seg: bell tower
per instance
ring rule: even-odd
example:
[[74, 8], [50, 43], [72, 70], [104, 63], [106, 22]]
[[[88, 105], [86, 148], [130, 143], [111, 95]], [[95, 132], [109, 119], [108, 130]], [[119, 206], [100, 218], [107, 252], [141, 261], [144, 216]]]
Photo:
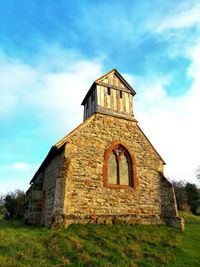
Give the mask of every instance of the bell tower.
[[87, 93], [82, 103], [84, 106], [84, 121], [93, 114], [96, 113], [100, 113], [123, 118], [131, 120], [135, 120], [133, 112], [133, 96], [137, 93], [133, 89], [115, 68], [95, 81]]

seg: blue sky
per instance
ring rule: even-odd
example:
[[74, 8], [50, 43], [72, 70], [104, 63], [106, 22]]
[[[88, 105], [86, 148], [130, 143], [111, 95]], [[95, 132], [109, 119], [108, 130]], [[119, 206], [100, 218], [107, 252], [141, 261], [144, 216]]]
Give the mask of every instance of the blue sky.
[[200, 110], [200, 2], [195, 0], [179, 1], [144, 0], [140, 1], [70, 1], [54, 0], [32, 1], [0, 0], [0, 143], [1, 147], [0, 162], [0, 192], [5, 192], [19, 188], [24, 190], [28, 188], [28, 183], [41, 163], [51, 146], [75, 127], [82, 122], [82, 110], [80, 103], [93, 81], [113, 68], [117, 68], [131, 84], [137, 93], [134, 100], [134, 112], [139, 124], [166, 162], [166, 175], [172, 179], [196, 182], [194, 173], [200, 162], [198, 153], [200, 149], [200, 131], [198, 125]]

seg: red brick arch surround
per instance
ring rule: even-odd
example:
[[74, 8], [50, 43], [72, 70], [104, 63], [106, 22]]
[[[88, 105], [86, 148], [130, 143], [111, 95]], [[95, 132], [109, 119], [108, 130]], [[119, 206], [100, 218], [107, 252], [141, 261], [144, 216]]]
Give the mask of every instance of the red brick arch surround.
[[[136, 161], [135, 156], [131, 153], [129, 152], [131, 151], [125, 143], [124, 145], [124, 142], [119, 141], [115, 141], [106, 149], [104, 157], [103, 174], [103, 183], [105, 187], [112, 188], [131, 189], [137, 189], [138, 185], [138, 178], [136, 172]], [[131, 181], [130, 185], [113, 184], [109, 184], [108, 181], [108, 164], [109, 158], [115, 147], [118, 147], [116, 146], [121, 146], [126, 152], [128, 156], [127, 159], [129, 167], [129, 174]]]

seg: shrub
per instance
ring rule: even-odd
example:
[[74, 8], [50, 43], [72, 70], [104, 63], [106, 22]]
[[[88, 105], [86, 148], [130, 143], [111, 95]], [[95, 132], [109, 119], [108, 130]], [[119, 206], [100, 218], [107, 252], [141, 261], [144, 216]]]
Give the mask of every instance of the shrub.
[[23, 218], [24, 208], [25, 197], [25, 193], [23, 191], [17, 190], [14, 192], [10, 192], [12, 193], [7, 194], [3, 200], [4, 200], [4, 206], [7, 212], [6, 213], [6, 219], [19, 219]]

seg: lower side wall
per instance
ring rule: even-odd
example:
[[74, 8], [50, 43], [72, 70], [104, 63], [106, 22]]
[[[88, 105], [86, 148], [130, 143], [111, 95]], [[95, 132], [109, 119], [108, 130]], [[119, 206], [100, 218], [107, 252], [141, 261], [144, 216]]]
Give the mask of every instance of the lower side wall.
[[72, 224], [111, 224], [109, 225], [116, 224], [120, 224], [141, 225], [168, 225], [180, 230], [184, 230], [184, 221], [183, 219], [179, 217], [175, 217], [161, 218], [159, 216], [153, 215], [141, 215], [136, 214], [116, 215], [111, 214], [105, 215], [99, 215], [94, 213], [93, 215], [89, 216], [77, 216], [73, 214], [55, 214], [51, 219], [51, 226], [49, 226], [53, 229], [61, 228], [65, 228]]

